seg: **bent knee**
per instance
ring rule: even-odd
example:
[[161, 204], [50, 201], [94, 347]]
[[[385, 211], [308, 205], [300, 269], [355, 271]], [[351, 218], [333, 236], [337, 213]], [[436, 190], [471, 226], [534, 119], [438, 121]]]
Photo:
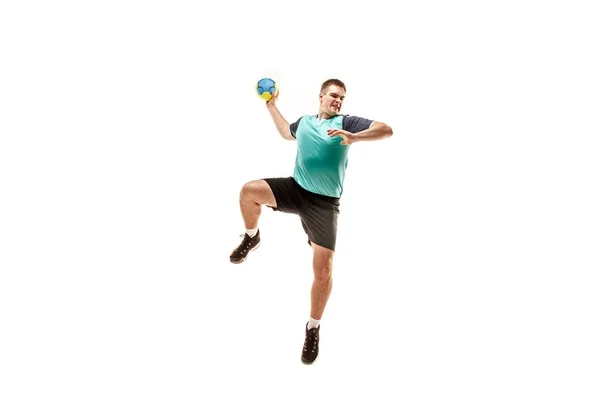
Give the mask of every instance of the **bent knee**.
[[267, 205], [271, 206], [276, 207], [275, 200], [274, 196], [270, 187], [265, 180], [255, 180], [246, 183], [242, 187], [240, 191], [240, 199], [243, 201], [251, 201], [261, 205]]

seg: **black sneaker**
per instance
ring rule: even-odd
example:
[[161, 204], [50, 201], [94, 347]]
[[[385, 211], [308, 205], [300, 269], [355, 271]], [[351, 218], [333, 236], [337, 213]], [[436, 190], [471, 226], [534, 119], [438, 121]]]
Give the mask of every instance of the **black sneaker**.
[[237, 264], [243, 262], [247, 258], [249, 251], [253, 250], [259, 247], [260, 243], [260, 231], [257, 231], [256, 235], [251, 238], [246, 232], [243, 236], [243, 239], [240, 245], [235, 249], [234, 249], [230, 255], [230, 261]]
[[315, 362], [318, 356], [319, 348], [319, 336], [320, 324], [317, 328], [308, 329], [308, 322], [306, 328], [306, 334], [301, 360], [303, 364], [309, 365]]

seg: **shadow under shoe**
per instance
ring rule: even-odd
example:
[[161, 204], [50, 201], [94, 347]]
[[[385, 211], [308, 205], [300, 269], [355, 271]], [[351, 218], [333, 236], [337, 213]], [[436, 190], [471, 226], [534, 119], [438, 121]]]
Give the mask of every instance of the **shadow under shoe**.
[[315, 362], [318, 356], [319, 350], [319, 335], [320, 325], [315, 328], [308, 329], [308, 322], [306, 328], [305, 340], [303, 349], [302, 354], [301, 360], [303, 364], [309, 365]]
[[260, 243], [260, 231], [257, 231], [256, 236], [250, 237], [246, 232], [243, 236], [243, 239], [240, 245], [235, 249], [234, 249], [230, 255], [230, 259], [231, 263], [240, 263], [244, 261], [247, 257], [250, 251], [255, 249], [259, 247]]

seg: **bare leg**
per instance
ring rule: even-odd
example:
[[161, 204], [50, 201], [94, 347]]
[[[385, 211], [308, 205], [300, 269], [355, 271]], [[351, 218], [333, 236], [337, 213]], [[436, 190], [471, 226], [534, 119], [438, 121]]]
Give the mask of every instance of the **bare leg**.
[[276, 207], [276, 200], [270, 187], [265, 180], [257, 180], [246, 183], [241, 189], [239, 202], [242, 215], [246, 229], [253, 229], [258, 227], [258, 222], [261, 212], [262, 205], [268, 205], [272, 207]]
[[332, 290], [332, 263], [334, 251], [312, 243], [313, 251], [313, 264], [314, 278], [311, 290], [311, 310], [310, 317], [319, 320], [321, 320], [326, 305]]

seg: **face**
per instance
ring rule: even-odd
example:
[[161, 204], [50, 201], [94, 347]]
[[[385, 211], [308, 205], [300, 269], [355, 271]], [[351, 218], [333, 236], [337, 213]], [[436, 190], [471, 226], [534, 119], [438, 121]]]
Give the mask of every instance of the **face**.
[[320, 104], [320, 112], [332, 116], [338, 115], [340, 111], [345, 97], [345, 93], [344, 89], [338, 86], [334, 85], [330, 85], [326, 90], [325, 94], [321, 93], [319, 94]]

